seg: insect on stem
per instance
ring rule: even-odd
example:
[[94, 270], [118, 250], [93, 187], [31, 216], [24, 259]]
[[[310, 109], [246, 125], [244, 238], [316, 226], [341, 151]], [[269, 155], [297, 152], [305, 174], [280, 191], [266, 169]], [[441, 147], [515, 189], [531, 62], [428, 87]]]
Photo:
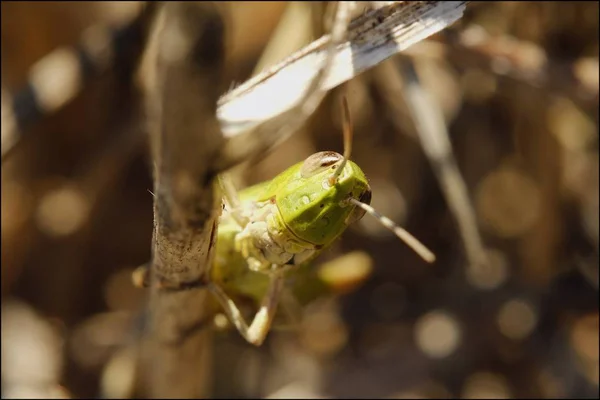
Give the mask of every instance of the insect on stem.
[[331, 187], [337, 183], [339, 177], [343, 171], [345, 166], [351, 155], [352, 149], [352, 132], [353, 132], [349, 109], [346, 97], [342, 97], [343, 121], [344, 151], [343, 160], [339, 166], [328, 180]]
[[430, 250], [407, 231], [397, 225], [387, 217], [380, 214], [372, 207], [353, 198], [348, 200], [353, 204], [361, 208], [366, 212], [377, 219], [378, 219], [381, 224], [390, 230], [399, 238], [403, 241], [428, 263], [434, 263], [436, 257]]

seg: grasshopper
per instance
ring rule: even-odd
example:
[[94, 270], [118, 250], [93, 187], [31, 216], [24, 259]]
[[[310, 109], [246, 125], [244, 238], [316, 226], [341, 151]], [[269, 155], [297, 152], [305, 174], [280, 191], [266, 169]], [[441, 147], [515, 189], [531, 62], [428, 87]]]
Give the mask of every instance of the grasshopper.
[[[365, 175], [359, 166], [350, 160], [352, 128], [347, 102], [343, 99], [344, 129], [344, 155], [329, 151], [315, 153], [302, 162], [295, 164], [271, 180], [249, 187], [237, 193], [227, 176], [220, 177], [225, 199], [225, 207], [219, 224], [215, 260], [212, 269], [209, 287], [240, 334], [250, 343], [260, 346], [269, 331], [283, 287], [285, 275], [310, 262], [337, 239], [349, 225], [359, 220], [367, 213], [375, 217], [384, 225], [412, 247], [428, 262], [433, 262], [435, 257], [430, 251], [407, 232], [386, 217], [380, 215], [370, 206], [371, 190]], [[227, 292], [240, 293], [261, 301], [260, 307], [251, 324], [247, 324]]]
[[[348, 105], [344, 97], [343, 102], [344, 155], [331, 151], [324, 151], [313, 154], [303, 161], [292, 166], [271, 180], [246, 188], [238, 193], [225, 173], [218, 178], [224, 193], [224, 207], [219, 223], [215, 257], [207, 286], [240, 334], [250, 343], [258, 346], [263, 343], [271, 327], [282, 293], [286, 276], [292, 275], [308, 264], [339, 237], [349, 225], [359, 220], [366, 214], [372, 215], [411, 247], [429, 263], [435, 260], [435, 255], [415, 238], [388, 218], [381, 215], [369, 205], [372, 193], [366, 177], [360, 167], [350, 160], [352, 130]], [[260, 306], [251, 324], [247, 323], [230, 295], [241, 295], [254, 299]]]

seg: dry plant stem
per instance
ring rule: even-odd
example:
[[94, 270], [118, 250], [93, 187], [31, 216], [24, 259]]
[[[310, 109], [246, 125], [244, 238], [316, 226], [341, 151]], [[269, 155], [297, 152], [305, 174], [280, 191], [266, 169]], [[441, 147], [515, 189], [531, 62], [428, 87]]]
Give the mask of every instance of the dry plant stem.
[[256, 138], [256, 146], [265, 150], [287, 138], [295, 131], [289, 127], [289, 119], [304, 107], [311, 108], [312, 104], [305, 105], [307, 87], [319, 80], [314, 78], [320, 74], [326, 76], [319, 88], [323, 93], [347, 81], [384, 60], [450, 25], [462, 16], [465, 2], [416, 1], [412, 2], [395, 2], [375, 10], [368, 11], [350, 23], [347, 39], [336, 47], [329, 74], [323, 74], [319, 72], [327, 57], [332, 40], [330, 35], [325, 35], [292, 55], [280, 63], [251, 79], [226, 95], [219, 100], [218, 116], [225, 136], [229, 139], [223, 152], [223, 157], [219, 162], [220, 169], [247, 157], [248, 153], [258, 153], [253, 146], [248, 146], [248, 137]]
[[[469, 197], [467, 188], [456, 163], [442, 113], [437, 104], [430, 99], [428, 94], [421, 85], [412, 60], [408, 58], [401, 58], [399, 62], [401, 74], [404, 79], [403, 94], [407, 106], [411, 113], [422, 146], [433, 167], [453, 214], [457, 221], [464, 245], [470, 268], [478, 268], [486, 263], [485, 252], [477, 224], [475, 213]], [[390, 68], [390, 74], [398, 74], [395, 68]]]
[[[144, 61], [148, 119], [154, 165], [155, 223], [153, 237], [153, 258], [150, 271], [153, 283], [161, 280], [174, 288], [201, 282], [206, 279], [212, 261], [221, 197], [212, 167], [222, 145], [223, 139], [216, 116], [216, 102], [219, 94], [224, 55], [224, 24], [220, 4], [209, 2], [168, 2], [161, 7], [155, 20]], [[152, 284], [149, 301], [146, 333], [141, 352], [142, 359], [140, 380], [146, 396], [155, 398], [202, 397], [207, 395], [209, 378], [208, 367], [210, 358], [209, 329], [195, 329], [204, 322], [209, 311], [206, 303], [208, 294], [205, 289], [185, 290], [163, 290]]]

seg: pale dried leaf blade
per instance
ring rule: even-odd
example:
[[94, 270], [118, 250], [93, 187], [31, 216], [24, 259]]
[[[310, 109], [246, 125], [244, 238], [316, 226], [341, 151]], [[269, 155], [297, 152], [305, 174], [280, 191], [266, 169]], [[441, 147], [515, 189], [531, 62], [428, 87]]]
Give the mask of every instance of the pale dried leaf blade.
[[[338, 47], [330, 73], [325, 83], [325, 89], [329, 90], [351, 79], [388, 58], [449, 26], [461, 17], [465, 8], [465, 2], [419, 1], [421, 2], [394, 2], [389, 5], [366, 13], [351, 22], [348, 33], [348, 40]], [[263, 123], [286, 117], [286, 113], [297, 105], [310, 83], [318, 72], [325, 56], [329, 36], [325, 35], [292, 55], [280, 63], [243, 84], [220, 99], [217, 114], [225, 136], [231, 139], [228, 146], [238, 146], [245, 141], [246, 133], [250, 134]], [[278, 142], [283, 138], [274, 138], [272, 142]]]

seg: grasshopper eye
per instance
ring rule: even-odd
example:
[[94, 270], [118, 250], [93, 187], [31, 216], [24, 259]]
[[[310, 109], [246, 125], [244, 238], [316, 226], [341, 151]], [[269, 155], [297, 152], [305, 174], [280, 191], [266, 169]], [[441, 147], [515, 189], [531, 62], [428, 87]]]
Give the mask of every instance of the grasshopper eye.
[[314, 154], [308, 157], [304, 162], [301, 168], [301, 176], [304, 178], [309, 178], [341, 161], [343, 158], [340, 154], [330, 151], [322, 151]]
[[[366, 212], [367, 211], [357, 206], [348, 216], [346, 220], [346, 224], [349, 225], [354, 223], [358, 221], [365, 215]], [[360, 195], [359, 201], [364, 204], [370, 205], [372, 194], [371, 190], [368, 189]]]

